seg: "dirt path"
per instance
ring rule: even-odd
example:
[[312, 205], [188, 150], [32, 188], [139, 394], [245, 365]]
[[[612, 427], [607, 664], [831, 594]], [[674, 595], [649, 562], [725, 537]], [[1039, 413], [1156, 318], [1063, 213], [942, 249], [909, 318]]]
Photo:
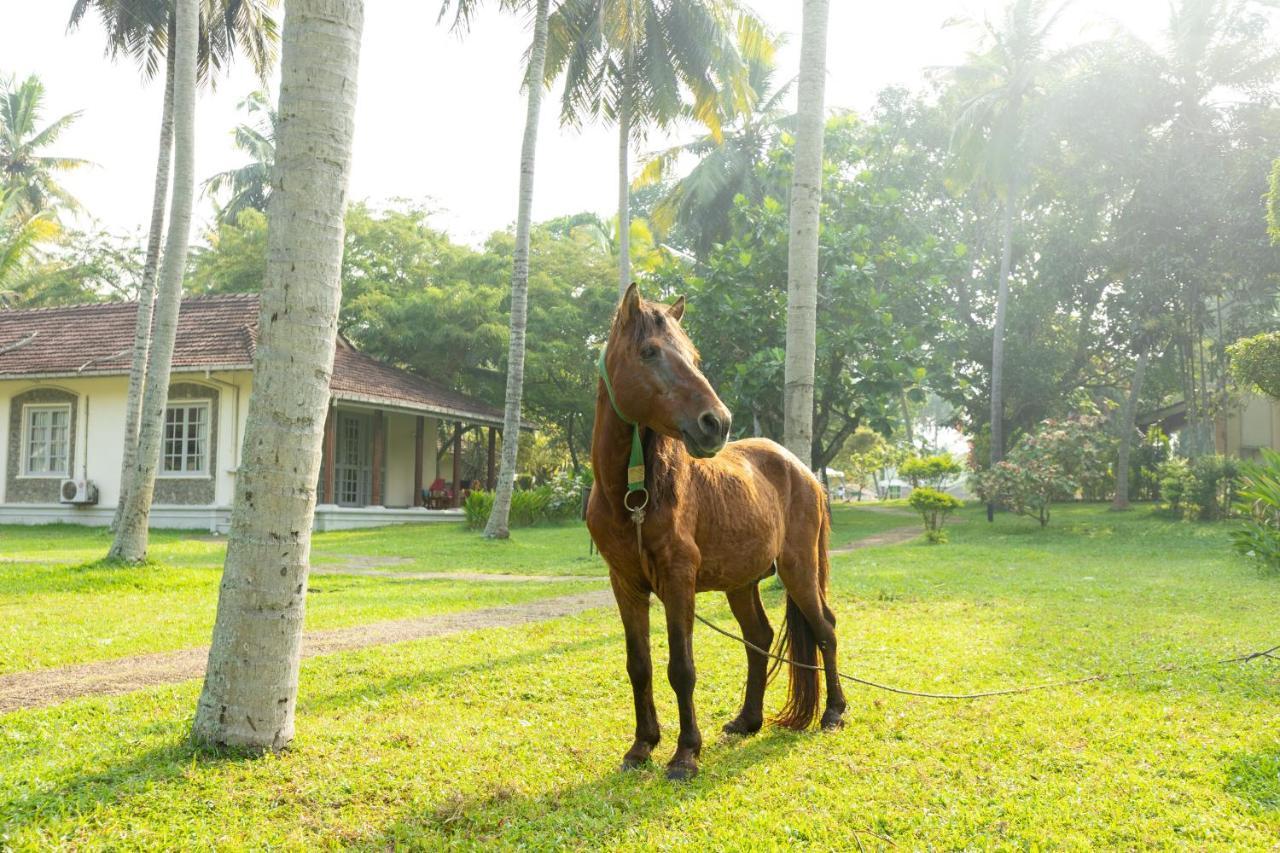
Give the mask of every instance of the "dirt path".
[[[175, 683], [203, 676], [209, 648], [198, 647], [0, 676], [0, 714], [27, 708], [43, 707], [89, 695], [117, 695], [157, 685]], [[539, 601], [305, 633], [302, 653], [304, 658], [381, 645], [490, 628], [505, 627], [558, 618], [613, 604], [612, 590], [603, 589]], [[521, 582], [604, 581], [606, 577], [491, 574], [466, 572], [448, 573], [404, 573], [376, 569], [408, 562], [399, 558], [363, 558], [342, 564], [313, 567], [312, 574], [382, 576], [391, 578]], [[833, 555], [865, 548], [907, 542], [920, 534], [918, 525], [877, 533], [832, 550]]]
[[892, 529], [865, 537], [847, 544], [830, 550], [830, 554], [842, 554], [865, 548], [905, 543], [921, 535], [921, 528], [919, 524]]
[[601, 582], [609, 580], [607, 575], [526, 575], [503, 573], [465, 572], [402, 572], [381, 570], [375, 567], [360, 567], [344, 565], [312, 567], [310, 575], [323, 575], [334, 576], [353, 575], [415, 580], [448, 580], [474, 582], [530, 582], [539, 583], [562, 582]]
[[[20, 709], [42, 707], [85, 696], [121, 694], [156, 685], [175, 683], [203, 676], [209, 649], [202, 647], [0, 676], [0, 715]], [[508, 627], [567, 616], [613, 603], [612, 590], [600, 590], [516, 605], [502, 606], [420, 618], [381, 622], [363, 626], [308, 632], [304, 635], [303, 658], [362, 648], [495, 627]]]

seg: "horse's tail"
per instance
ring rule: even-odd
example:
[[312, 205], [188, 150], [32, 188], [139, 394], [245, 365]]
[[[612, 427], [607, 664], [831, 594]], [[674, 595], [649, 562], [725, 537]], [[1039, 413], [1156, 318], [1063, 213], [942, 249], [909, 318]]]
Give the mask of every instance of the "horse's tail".
[[[774, 723], [795, 730], [803, 730], [812, 724], [819, 712], [820, 694], [817, 639], [812, 627], [793, 598], [787, 594], [784, 627], [778, 641], [776, 655], [789, 660], [789, 681], [787, 701]], [[829, 580], [830, 568], [828, 552], [829, 522], [825, 506], [820, 508], [820, 528], [818, 538], [818, 557], [816, 579], [818, 597], [825, 615], [834, 623], [834, 617], [826, 602], [826, 591]], [[776, 658], [769, 676], [772, 676], [782, 664]]]

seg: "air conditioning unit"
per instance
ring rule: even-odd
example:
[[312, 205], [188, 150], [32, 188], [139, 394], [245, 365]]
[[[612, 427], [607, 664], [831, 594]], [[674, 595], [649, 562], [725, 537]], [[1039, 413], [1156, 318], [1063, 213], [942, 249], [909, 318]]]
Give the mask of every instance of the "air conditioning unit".
[[60, 489], [60, 501], [65, 504], [86, 505], [96, 504], [98, 500], [98, 488], [92, 481], [81, 479], [67, 479], [62, 481]]

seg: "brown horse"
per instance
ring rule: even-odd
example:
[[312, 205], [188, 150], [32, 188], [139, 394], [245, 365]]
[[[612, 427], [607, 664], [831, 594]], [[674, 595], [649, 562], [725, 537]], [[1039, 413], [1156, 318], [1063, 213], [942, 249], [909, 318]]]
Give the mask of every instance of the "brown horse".
[[[632, 283], [616, 312], [602, 363], [591, 451], [595, 480], [586, 516], [591, 535], [606, 561], [624, 627], [636, 716], [635, 740], [623, 759], [625, 769], [647, 762], [661, 735], [652, 696], [649, 614], [650, 594], [656, 594], [665, 607], [670, 650], [668, 676], [679, 703], [680, 731], [675, 754], [667, 766], [668, 779], [685, 779], [695, 774], [702, 742], [693, 704], [695, 677], [691, 640], [696, 592], [724, 591], [745, 638], [759, 648], [770, 648], [774, 635], [759, 596], [758, 583], [776, 570], [786, 590], [786, 621], [779, 649], [791, 661], [814, 666], [821, 648], [827, 691], [822, 728], [840, 727], [845, 703], [837, 671], [835, 619], [826, 601], [828, 522], [821, 484], [793, 454], [768, 439], [727, 442], [732, 417], [698, 368], [699, 355], [680, 325], [685, 299], [668, 306], [643, 300]], [[795, 729], [807, 728], [817, 715], [819, 695], [818, 671], [791, 665], [788, 700], [776, 723]], [[752, 734], [763, 726], [763, 697], [769, 674], [766, 656], [747, 650], [747, 687], [741, 713], [724, 727], [729, 733]], [[630, 465], [634, 423], [641, 437], [644, 471]], [[645, 501], [641, 525], [629, 510]]]

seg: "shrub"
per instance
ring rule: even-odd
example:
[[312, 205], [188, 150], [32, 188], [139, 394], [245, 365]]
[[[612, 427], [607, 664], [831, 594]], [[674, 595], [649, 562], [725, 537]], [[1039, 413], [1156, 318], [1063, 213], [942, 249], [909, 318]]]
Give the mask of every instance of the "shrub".
[[1191, 462], [1181, 459], [1174, 459], [1162, 464], [1159, 469], [1159, 478], [1161, 498], [1168, 512], [1185, 520], [1219, 520], [1230, 516], [1236, 499], [1238, 466], [1237, 461], [1229, 457], [1211, 455], [1201, 457]]
[[1227, 349], [1233, 375], [1243, 384], [1256, 387], [1266, 394], [1274, 398], [1280, 398], [1280, 332], [1271, 332], [1240, 340]]
[[1098, 418], [1082, 417], [1065, 421], [1047, 420], [1042, 422], [1036, 432], [1026, 435], [1010, 453], [1008, 459], [984, 471], [977, 472], [971, 479], [971, 487], [982, 501], [1003, 505], [1013, 512], [1035, 518], [1043, 528], [1050, 520], [1052, 502], [1071, 499], [1079, 492], [1089, 495], [1104, 487], [1108, 474], [1106, 460], [1109, 449], [1102, 439], [1105, 435]]
[[908, 500], [910, 506], [921, 514], [925, 527], [927, 540], [932, 544], [941, 544], [947, 541], [943, 529], [946, 517], [954, 510], [962, 506], [962, 502], [952, 495], [926, 487], [921, 487], [912, 491]]
[[1245, 519], [1242, 529], [1233, 534], [1233, 544], [1239, 552], [1255, 559], [1272, 572], [1280, 572], [1280, 452], [1264, 450], [1262, 463], [1246, 463], [1241, 466], [1241, 479], [1237, 509]]
[[923, 486], [933, 489], [941, 488], [949, 479], [960, 474], [964, 468], [949, 453], [925, 457], [913, 456], [902, 463], [898, 470], [899, 475], [910, 482], [914, 489]]
[[466, 528], [476, 530], [483, 529], [491, 513], [494, 501], [494, 492], [475, 490], [469, 493], [463, 504]]

